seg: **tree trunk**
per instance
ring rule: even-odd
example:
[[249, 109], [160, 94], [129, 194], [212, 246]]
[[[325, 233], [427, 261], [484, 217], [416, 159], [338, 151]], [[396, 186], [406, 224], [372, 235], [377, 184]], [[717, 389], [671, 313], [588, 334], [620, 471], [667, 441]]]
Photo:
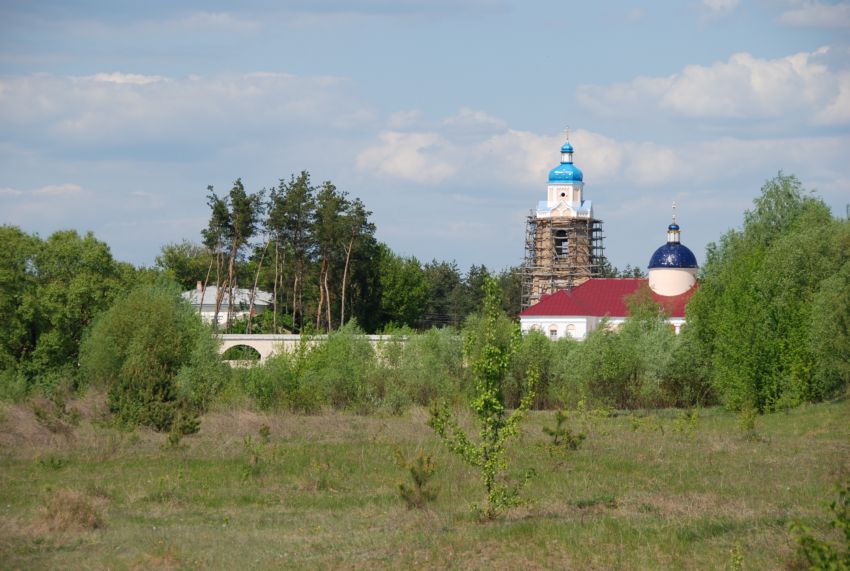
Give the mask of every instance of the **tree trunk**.
[[319, 276], [319, 286], [320, 294], [319, 303], [317, 308], [316, 319], [316, 327], [317, 331], [320, 327], [322, 318], [322, 310], [323, 312], [325, 298], [324, 277], [326, 269], [326, 260], [323, 259], [321, 264]]
[[326, 270], [324, 278], [324, 286], [326, 294], [326, 307], [327, 329], [329, 333], [332, 329], [331, 304], [331, 296], [329, 287], [328, 282], [329, 270], [329, 266]]
[[216, 302], [213, 323], [214, 329], [218, 331], [218, 318], [222, 299], [221, 276], [221, 253], [216, 251], [216, 285], [217, 289], [216, 296]]
[[228, 267], [228, 296], [229, 304], [226, 325], [226, 331], [229, 331], [232, 320], [232, 317], [234, 308], [233, 299], [235, 264], [235, 259], [239, 249], [239, 242], [237, 238], [235, 238], [231, 249]]
[[211, 258], [207, 273], [203, 284], [199, 304], [199, 315], [202, 316], [203, 314], [203, 304], [208, 283], [211, 273], [214, 261], [216, 258], [215, 253], [211, 251]]
[[279, 241], [276, 237], [275, 242], [275, 268], [274, 273], [273, 296], [273, 333], [278, 333], [276, 322], [278, 308], [277, 304], [278, 298], [278, 287], [279, 271], [280, 267], [279, 262]]
[[267, 241], [259, 262], [250, 296], [248, 318], [248, 322], [246, 328], [246, 333], [251, 335], [252, 329], [252, 323], [254, 304], [257, 289], [259, 274], [261, 270], [265, 254], [270, 243]]
[[341, 289], [341, 308], [340, 327], [344, 326], [345, 321], [346, 286], [347, 276], [350, 261], [350, 257], [354, 242], [354, 238], [352, 238], [347, 247]]

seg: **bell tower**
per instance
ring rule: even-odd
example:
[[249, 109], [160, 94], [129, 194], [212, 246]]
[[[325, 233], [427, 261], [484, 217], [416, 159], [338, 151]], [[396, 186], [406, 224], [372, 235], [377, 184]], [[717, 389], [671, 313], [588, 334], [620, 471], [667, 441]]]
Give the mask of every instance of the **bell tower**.
[[522, 286], [522, 305], [524, 309], [536, 303], [543, 296], [561, 289], [570, 289], [599, 274], [604, 260], [602, 221], [594, 218], [592, 201], [584, 199], [584, 184], [582, 171], [573, 164], [574, 148], [569, 140], [569, 129], [565, 134], [565, 141], [560, 150], [560, 163], [549, 172], [546, 199], [538, 203], [536, 210], [532, 210], [527, 219]]

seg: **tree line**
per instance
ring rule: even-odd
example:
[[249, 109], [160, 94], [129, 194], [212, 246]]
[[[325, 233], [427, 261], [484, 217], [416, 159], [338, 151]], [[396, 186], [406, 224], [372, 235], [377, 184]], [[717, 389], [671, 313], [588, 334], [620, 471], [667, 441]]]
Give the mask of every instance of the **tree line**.
[[[220, 196], [213, 187], [208, 187], [209, 224], [202, 232], [202, 244], [185, 242], [165, 245], [155, 263], [188, 290], [201, 281], [203, 296], [209, 286], [216, 285], [216, 315], [226, 299], [230, 314], [222, 316], [227, 330], [245, 332], [325, 332], [337, 329], [353, 318], [368, 333], [404, 326], [419, 329], [459, 324], [482, 303], [482, 286], [486, 277], [495, 277], [502, 288], [505, 311], [514, 316], [519, 314], [520, 293], [519, 268], [509, 268], [495, 274], [482, 265], [473, 265], [463, 273], [455, 262], [433, 260], [424, 264], [414, 257], [399, 255], [375, 238], [376, 227], [365, 204], [328, 181], [313, 185], [308, 171], [280, 180], [277, 186], [249, 193], [238, 178], [228, 193]], [[272, 309], [246, 322], [232, 319], [234, 289], [242, 287], [254, 293], [257, 289], [272, 293]]]

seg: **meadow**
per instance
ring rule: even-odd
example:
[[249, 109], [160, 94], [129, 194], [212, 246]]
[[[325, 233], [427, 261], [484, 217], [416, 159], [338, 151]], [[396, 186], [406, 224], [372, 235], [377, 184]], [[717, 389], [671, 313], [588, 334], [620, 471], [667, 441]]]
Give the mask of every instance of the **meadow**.
[[[520, 437], [510, 444], [511, 475], [535, 469], [523, 493], [528, 503], [484, 524], [473, 515], [470, 505], [484, 498], [478, 475], [445, 448], [427, 425], [428, 410], [413, 406], [400, 415], [377, 413], [362, 415], [326, 409], [311, 415], [221, 407], [204, 414], [199, 432], [169, 444], [168, 435], [141, 428], [131, 431], [116, 428], [105, 412], [105, 396], [91, 390], [57, 416], [48, 403], [0, 404], [0, 566], [4, 569], [325, 569], [329, 568], [584, 569], [802, 569], [789, 523], [799, 520], [829, 538], [827, 505], [850, 472], [850, 404], [847, 398], [751, 418], [718, 408], [683, 410], [573, 412], [566, 424], [588, 436], [576, 451], [554, 445], [541, 428], [554, 425], [552, 411], [529, 412]], [[412, 459], [419, 450], [432, 455], [436, 470], [431, 482], [438, 496], [423, 509], [409, 509], [399, 497], [398, 484], [411, 479], [396, 457]]]

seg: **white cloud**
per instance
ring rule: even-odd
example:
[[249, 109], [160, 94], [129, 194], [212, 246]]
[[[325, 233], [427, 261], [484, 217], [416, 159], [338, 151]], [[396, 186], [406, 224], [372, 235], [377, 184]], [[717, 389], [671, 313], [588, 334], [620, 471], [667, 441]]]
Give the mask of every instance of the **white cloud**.
[[171, 25], [191, 29], [203, 29], [222, 30], [234, 32], [247, 32], [255, 30], [260, 26], [259, 22], [252, 20], [241, 18], [225, 12], [194, 12], [168, 22]]
[[317, 124], [342, 129], [360, 128], [374, 120], [374, 114], [349, 93], [349, 82], [344, 78], [325, 76], [306, 77], [276, 73], [225, 74], [171, 78], [161, 76], [111, 72], [82, 77], [72, 77], [38, 74], [0, 78], [0, 129], [20, 140], [43, 139], [48, 147], [60, 146], [77, 150], [89, 147], [101, 147], [107, 153], [116, 153], [125, 145], [139, 151], [140, 146], [209, 145], [215, 138], [254, 139], [270, 132], [289, 134], [300, 128]]
[[14, 188], [8, 187], [0, 187], [0, 196], [9, 196], [14, 197], [24, 195], [23, 191]]
[[728, 61], [715, 63], [709, 66], [688, 65], [681, 72], [665, 77], [639, 77], [629, 82], [605, 86], [582, 85], [577, 88], [578, 102], [603, 116], [629, 116], [639, 111], [645, 115], [647, 110], [691, 118], [776, 119], [791, 123], [801, 120], [816, 124], [831, 124], [850, 120], [847, 102], [850, 71], [831, 69], [825, 62], [829, 49], [824, 47], [812, 52], [804, 52], [772, 60], [757, 58], [748, 53], [733, 54]]
[[405, 133], [394, 131], [385, 131], [379, 134], [380, 142], [363, 150], [357, 157], [357, 168], [363, 171], [371, 171], [383, 176], [387, 176], [413, 182], [419, 182], [427, 184], [440, 183], [455, 173], [458, 168], [442, 157], [446, 150], [447, 144], [440, 136], [434, 133], [423, 132]]
[[[761, 180], [781, 169], [791, 172], [829, 172], [840, 164], [850, 137], [735, 138], [725, 137], [673, 145], [651, 141], [620, 140], [579, 128], [571, 134], [576, 164], [584, 173], [584, 179], [589, 188], [604, 186], [635, 187], [647, 190], [666, 185], [678, 185], [691, 190], [719, 184], [734, 184], [731, 180], [757, 173]], [[422, 132], [385, 131], [356, 158], [359, 171], [390, 178], [443, 188], [455, 185], [467, 186], [474, 184], [497, 187], [545, 187], [546, 173], [558, 163], [562, 135], [540, 134], [506, 127], [495, 133], [479, 132], [474, 125], [464, 134], [443, 120], [432, 131]]]
[[446, 118], [442, 121], [444, 125], [459, 126], [468, 128], [473, 127], [482, 127], [480, 126], [502, 129], [506, 127], [505, 122], [482, 111], [478, 111], [467, 107], [463, 107], [453, 116]]
[[99, 73], [89, 77], [91, 79], [100, 82], [123, 84], [145, 85], [150, 83], [154, 83], [166, 80], [163, 76], [154, 75], [154, 76], [135, 74], [129, 74], [114, 72], [112, 73]]
[[725, 15], [731, 13], [738, 7], [740, 0], [703, 0], [702, 4], [704, 8], [711, 13], [717, 15]]
[[59, 185], [47, 185], [32, 191], [32, 195], [39, 196], [56, 197], [73, 195], [77, 195], [82, 191], [82, 187], [80, 185], [71, 183], [67, 183]]
[[827, 4], [817, 0], [807, 0], [799, 3], [799, 5], [782, 13], [779, 21], [790, 26], [805, 27], [841, 28], [850, 27], [850, 2], [841, 2], [833, 4]]

